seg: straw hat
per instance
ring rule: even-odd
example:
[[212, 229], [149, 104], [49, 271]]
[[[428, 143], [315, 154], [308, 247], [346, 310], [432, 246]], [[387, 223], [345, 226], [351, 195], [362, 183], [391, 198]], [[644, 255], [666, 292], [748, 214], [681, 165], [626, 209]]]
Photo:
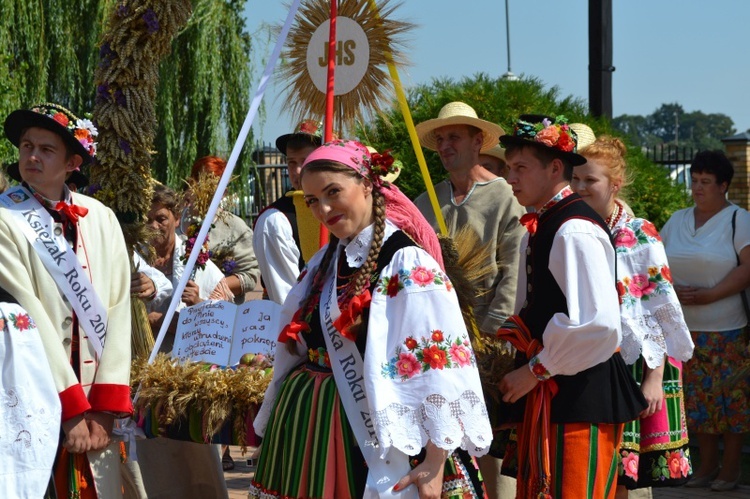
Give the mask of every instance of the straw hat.
[[594, 143], [596, 139], [596, 137], [592, 129], [588, 125], [581, 123], [572, 123], [568, 126], [577, 134], [577, 149], [580, 154], [583, 150], [587, 147]]
[[469, 125], [481, 129], [483, 133], [483, 139], [482, 149], [489, 149], [498, 144], [498, 138], [505, 134], [504, 130], [498, 125], [478, 118], [475, 110], [467, 104], [462, 102], [451, 102], [442, 107], [437, 118], [425, 121], [417, 125], [416, 129], [421, 145], [426, 148], [433, 150], [437, 149], [436, 140], [434, 134], [434, 130], [441, 127], [449, 125]]
[[480, 151], [480, 155], [486, 155], [494, 157], [504, 162], [505, 160], [505, 149], [499, 144], [487, 150]]
[[[391, 166], [391, 170], [386, 175], [382, 177], [382, 181], [390, 183], [394, 183], [400, 174], [403, 165], [400, 160], [395, 160]], [[365, 146], [371, 155], [378, 152], [373, 146]]]

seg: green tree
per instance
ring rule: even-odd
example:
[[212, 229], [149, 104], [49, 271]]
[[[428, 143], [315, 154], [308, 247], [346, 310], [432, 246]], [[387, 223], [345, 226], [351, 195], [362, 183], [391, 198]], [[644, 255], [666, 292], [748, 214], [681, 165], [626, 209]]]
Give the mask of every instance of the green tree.
[[667, 103], [662, 105], [648, 116], [632, 115], [622, 115], [613, 119], [613, 127], [629, 138], [632, 144], [647, 147], [652, 147], [663, 144], [674, 144], [684, 147], [702, 150], [723, 148], [721, 140], [735, 133], [734, 123], [730, 117], [720, 113], [713, 113], [707, 114], [700, 111], [686, 112], [679, 103]]
[[[171, 54], [162, 62], [157, 100], [159, 122], [152, 174], [178, 188], [193, 160], [206, 154], [226, 154], [234, 142], [249, 106], [250, 56], [251, 45], [243, 17], [246, 0], [192, 0], [193, 15], [186, 29], [174, 40]], [[99, 45], [104, 24], [112, 9], [123, 3], [137, 4], [137, 0], [81, 0], [71, 1], [49, 0], [0, 0], [0, 118], [4, 119], [11, 111], [43, 101], [56, 102], [80, 114], [93, 110], [95, 96], [94, 71], [99, 62]], [[0, 162], [6, 164], [16, 160], [18, 152], [3, 136], [0, 140]]]
[[[479, 117], [499, 124], [507, 131], [511, 131], [518, 114], [531, 114], [565, 115], [571, 122], [583, 122], [592, 127], [596, 134], [617, 134], [630, 144], [634, 143], [624, 134], [615, 131], [610, 122], [589, 116], [584, 101], [569, 96], [562, 97], [557, 87], [546, 88], [539, 79], [525, 78], [519, 81], [507, 81], [480, 73], [472, 77], [467, 77], [457, 81], [452, 79], [437, 79], [428, 84], [419, 85], [408, 92], [407, 98], [414, 122], [419, 123], [436, 117], [441, 107], [451, 101], [463, 101], [475, 108]], [[639, 215], [649, 219], [659, 227], [664, 224], [672, 212], [687, 205], [688, 199], [683, 189], [672, 184], [665, 169], [650, 162], [645, 158], [639, 147], [629, 147], [628, 162], [633, 172], [634, 180], [627, 200]], [[398, 180], [399, 187], [412, 199], [426, 190], [400, 109], [395, 101], [389, 109], [358, 129], [357, 133], [363, 141], [381, 150], [391, 149], [395, 157], [401, 160], [405, 166]], [[448, 177], [438, 156], [435, 152], [424, 149], [429, 171], [434, 183]]]

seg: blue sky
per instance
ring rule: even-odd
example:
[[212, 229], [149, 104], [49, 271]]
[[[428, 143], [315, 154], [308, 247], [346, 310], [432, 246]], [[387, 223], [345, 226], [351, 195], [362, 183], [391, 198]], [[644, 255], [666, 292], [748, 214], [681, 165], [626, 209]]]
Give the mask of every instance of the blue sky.
[[[750, 129], [750, 53], [747, 40], [747, 26], [750, 21], [750, 0], [613, 0], [613, 30], [614, 46], [613, 103], [614, 114], [650, 114], [663, 103], [678, 102], [688, 112], [698, 110], [708, 113], [723, 113], [731, 117], [738, 132]], [[400, 73], [403, 84], [408, 87], [427, 82], [436, 77], [462, 78], [482, 71], [496, 78], [507, 71], [505, 5], [504, 0], [406, 0], [396, 11], [395, 16], [418, 25], [409, 35], [408, 50], [409, 66]], [[584, 0], [509, 0], [512, 70], [514, 74], [539, 77], [547, 86], [558, 86], [562, 94], [588, 99], [588, 2]], [[279, 0], [249, 0], [246, 8], [247, 28], [256, 37], [253, 94], [267, 57], [275, 42], [261, 29], [264, 24], [281, 24], [287, 15], [287, 7]], [[292, 117], [280, 112], [280, 103], [288, 96], [281, 94], [280, 86], [272, 83], [268, 88], [264, 101], [267, 111], [265, 121], [254, 126], [255, 136], [268, 142], [295, 126]]]

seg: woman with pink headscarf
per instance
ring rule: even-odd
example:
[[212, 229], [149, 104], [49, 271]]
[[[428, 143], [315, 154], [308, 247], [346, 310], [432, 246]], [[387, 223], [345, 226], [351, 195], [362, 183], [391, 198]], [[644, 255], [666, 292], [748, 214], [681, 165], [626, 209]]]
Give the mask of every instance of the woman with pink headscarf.
[[391, 497], [482, 497], [481, 483], [477, 481], [471, 455], [486, 454], [492, 436], [473, 352], [453, 285], [444, 270], [437, 236], [411, 202], [394, 186], [382, 181], [394, 161], [387, 155], [372, 154], [356, 141], [333, 141], [315, 150], [305, 161], [300, 178], [307, 205], [331, 234], [330, 242], [313, 257], [284, 304], [285, 329], [280, 334], [272, 382], [255, 423], [256, 431], [264, 437], [250, 497]]

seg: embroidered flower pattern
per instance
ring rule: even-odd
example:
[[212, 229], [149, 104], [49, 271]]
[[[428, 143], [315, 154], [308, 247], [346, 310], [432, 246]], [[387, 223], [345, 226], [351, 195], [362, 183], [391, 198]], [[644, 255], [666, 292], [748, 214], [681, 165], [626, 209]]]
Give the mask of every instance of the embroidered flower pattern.
[[308, 360], [314, 364], [324, 367], [331, 368], [331, 365], [329, 355], [326, 349], [322, 347], [316, 349], [308, 348]]
[[627, 306], [633, 306], [639, 300], [649, 300], [652, 296], [668, 294], [671, 284], [671, 274], [668, 267], [665, 265], [661, 267], [652, 266], [648, 268], [648, 274], [637, 274], [630, 276], [625, 276], [617, 282], [618, 293], [621, 293], [621, 302]]
[[548, 370], [540, 361], [537, 356], [533, 356], [529, 363], [532, 373], [541, 381], [545, 381], [553, 376], [551, 374]]
[[637, 246], [645, 244], [653, 244], [661, 241], [659, 234], [655, 227], [651, 222], [641, 219], [631, 219], [621, 227], [615, 230], [614, 237], [615, 248], [618, 253], [626, 253]]
[[[649, 300], [652, 296], [669, 294], [672, 281], [671, 270], [665, 265], [648, 267], [644, 273], [622, 276], [617, 283], [617, 288], [621, 303], [627, 306], [634, 306], [638, 300]], [[658, 232], [651, 222], [641, 219], [630, 219], [622, 226], [615, 229], [614, 240], [617, 253], [622, 254], [637, 250], [642, 246], [655, 244], [661, 241]]]
[[[662, 454], [655, 455], [648, 453], [643, 456], [647, 462], [646, 465], [640, 468], [640, 472], [646, 474], [644, 478], [662, 482], [668, 480], [683, 479], [689, 476], [692, 472], [692, 467], [689, 449], [666, 450]], [[620, 454], [620, 461], [618, 465], [618, 473], [621, 477], [623, 475], [639, 483], [639, 467], [641, 465], [639, 453], [634, 451], [622, 450]]]
[[28, 314], [9, 314], [8, 317], [12, 323], [14, 327], [20, 331], [24, 331], [36, 327]]
[[416, 266], [410, 270], [406, 269], [402, 269], [391, 276], [382, 276], [377, 285], [375, 292], [390, 297], [395, 297], [402, 290], [409, 287], [416, 286], [423, 288], [432, 285], [444, 285], [447, 291], [452, 291], [452, 285], [450, 280], [445, 273], [438, 269], [429, 269], [423, 266]]
[[638, 453], [625, 451], [622, 451], [622, 459], [620, 463], [619, 470], [620, 475], [624, 474], [634, 480], [638, 481], [638, 473], [639, 457]]
[[412, 336], [406, 338], [403, 344], [397, 347], [395, 354], [387, 363], [382, 364], [381, 373], [385, 378], [407, 380], [418, 374], [432, 370], [440, 370], [454, 368], [470, 367], [477, 364], [467, 338], [457, 337], [454, 341], [447, 337], [441, 330], [432, 330], [428, 336], [418, 339]]

